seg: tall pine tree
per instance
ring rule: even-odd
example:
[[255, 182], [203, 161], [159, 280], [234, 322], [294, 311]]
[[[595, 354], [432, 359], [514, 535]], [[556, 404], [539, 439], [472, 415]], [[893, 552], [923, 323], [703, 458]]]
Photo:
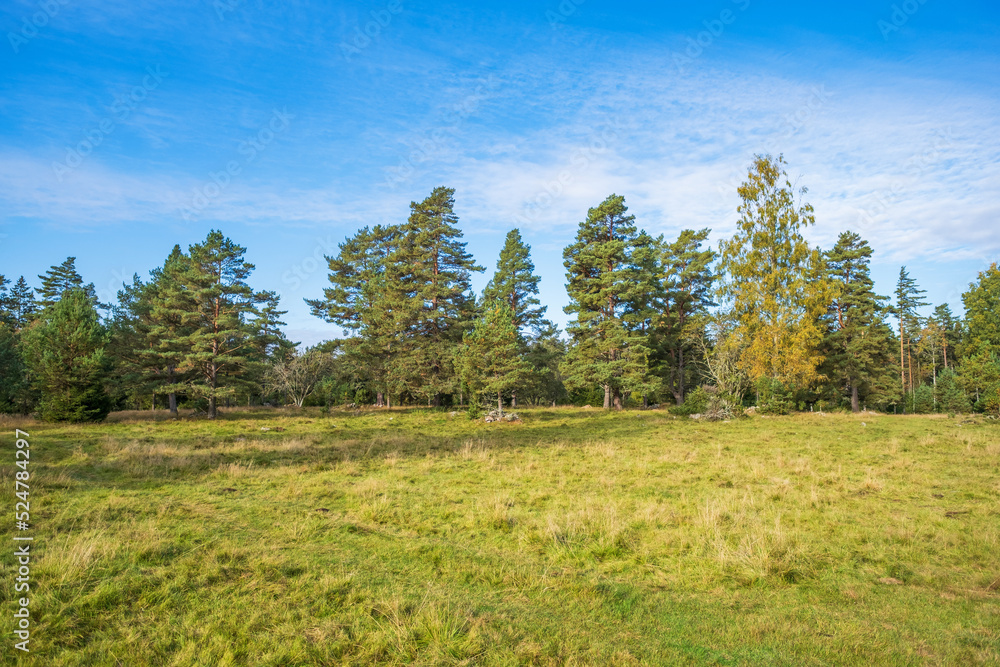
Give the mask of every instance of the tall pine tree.
[[217, 230], [212, 230], [205, 241], [191, 246], [180, 279], [189, 309], [180, 308], [180, 325], [190, 330], [177, 341], [184, 354], [179, 368], [192, 370], [194, 377], [187, 385], [187, 390], [208, 400], [208, 419], [216, 419], [220, 398], [232, 397], [252, 351], [252, 342], [247, 317], [254, 312], [255, 305], [265, 299], [264, 295], [254, 293], [246, 281], [255, 266], [244, 260], [245, 248], [236, 244]]
[[836, 245], [826, 256], [827, 271], [835, 294], [827, 313], [827, 334], [824, 346], [826, 357], [824, 367], [829, 378], [847, 390], [853, 412], [861, 411], [861, 397], [882, 384], [888, 366], [891, 362], [891, 332], [884, 321], [886, 297], [874, 293], [874, 283], [870, 277], [870, 262], [873, 251], [866, 241], [857, 234], [849, 231], [841, 234]]
[[914, 338], [918, 337], [922, 326], [922, 320], [917, 310], [929, 304], [920, 296], [926, 292], [918, 288], [915, 280], [910, 277], [904, 265], [900, 270], [899, 277], [895, 291], [896, 302], [893, 310], [898, 322], [900, 349], [900, 380], [903, 391], [911, 395], [915, 389], [916, 385], [913, 373], [912, 350]]
[[580, 223], [575, 242], [564, 250], [564, 265], [567, 271], [567, 289], [571, 302], [564, 310], [576, 317], [566, 329], [573, 341], [561, 368], [568, 386], [579, 389], [601, 387], [604, 391], [604, 408], [622, 408], [625, 393], [649, 391], [648, 349], [643, 335], [631, 327], [638, 315], [634, 304], [643, 303], [647, 282], [636, 265], [634, 255], [639, 239], [634, 216], [627, 213], [624, 197], [613, 194], [598, 206], [589, 210], [586, 220]]

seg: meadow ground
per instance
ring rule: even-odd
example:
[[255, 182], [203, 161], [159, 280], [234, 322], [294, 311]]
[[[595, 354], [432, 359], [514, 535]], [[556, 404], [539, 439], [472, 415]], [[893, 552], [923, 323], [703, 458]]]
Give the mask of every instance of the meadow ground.
[[28, 656], [13, 650], [14, 569], [6, 566], [0, 588], [4, 664], [63, 666], [466, 664], [472, 665], [847, 664], [1000, 664], [1000, 426], [957, 418], [809, 414], [710, 424], [675, 418], [663, 411], [617, 413], [567, 408], [523, 411], [524, 424], [486, 424], [436, 411], [292, 412], [231, 412], [216, 422], [122, 413], [100, 426], [66, 426], [0, 419], [3, 442], [4, 563], [13, 562], [14, 426], [31, 433], [32, 637]]

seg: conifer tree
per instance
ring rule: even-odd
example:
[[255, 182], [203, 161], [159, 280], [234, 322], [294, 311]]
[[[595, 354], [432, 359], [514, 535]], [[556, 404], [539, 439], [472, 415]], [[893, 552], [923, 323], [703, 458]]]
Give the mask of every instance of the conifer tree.
[[476, 320], [473, 330], [465, 335], [458, 353], [458, 365], [463, 379], [473, 393], [489, 396], [496, 401], [498, 413], [503, 414], [503, 396], [513, 391], [528, 379], [532, 371], [532, 366], [523, 356], [524, 348], [515, 313], [505, 300], [486, 303], [483, 315]]
[[634, 304], [643, 303], [648, 284], [633, 260], [639, 236], [632, 215], [627, 213], [624, 197], [612, 194], [598, 206], [589, 210], [586, 220], [580, 223], [575, 242], [564, 250], [564, 265], [567, 271], [567, 289], [571, 302], [564, 310], [577, 317], [567, 328], [572, 344], [561, 367], [567, 385], [573, 388], [603, 387], [605, 408], [615, 407], [621, 409], [625, 392], [645, 392], [650, 389], [647, 347], [644, 336], [629, 327], [641, 314], [636, 312]]
[[41, 397], [39, 408], [41, 417], [47, 421], [61, 421], [80, 422], [104, 420], [111, 408], [111, 401], [103, 386], [108, 368], [108, 360], [105, 354], [107, 332], [100, 322], [91, 298], [83, 289], [71, 287], [60, 293], [57, 301], [43, 311], [36, 322], [24, 332], [25, 356], [31, 369], [33, 381]]
[[857, 234], [849, 231], [841, 234], [835, 247], [826, 254], [827, 271], [834, 291], [826, 318], [828, 331], [824, 347], [826, 358], [824, 366], [830, 379], [845, 386], [850, 397], [852, 412], [859, 412], [861, 394], [870, 392], [891, 362], [891, 332], [884, 322], [886, 297], [876, 295], [870, 274], [871, 246]]
[[13, 317], [12, 308], [13, 304], [12, 299], [6, 287], [11, 283], [4, 275], [0, 274], [0, 323], [13, 324]]
[[431, 405], [439, 406], [442, 394], [453, 393], [458, 389], [452, 362], [454, 347], [461, 341], [463, 333], [475, 316], [475, 299], [471, 292], [471, 274], [486, 270], [476, 264], [466, 248], [454, 209], [454, 188], [438, 187], [422, 202], [412, 202], [410, 218], [402, 227], [399, 247], [388, 260], [392, 270], [388, 278], [399, 282], [395, 285], [399, 290], [392, 306], [399, 309], [395, 321], [403, 325], [399, 330], [405, 332], [404, 349], [397, 362], [406, 374], [406, 388], [410, 393], [425, 396]]
[[331, 287], [324, 289], [324, 299], [306, 300], [314, 315], [344, 328], [352, 336], [342, 344], [345, 361], [371, 388], [376, 395], [376, 406], [391, 405], [391, 395], [401, 388], [400, 367], [393, 362], [403, 351], [402, 345], [407, 309], [407, 298], [396, 267], [389, 259], [398, 253], [402, 232], [398, 226], [380, 226], [366, 227], [339, 245], [339, 253], [334, 257], [327, 257]]
[[[509, 306], [513, 314], [514, 322], [522, 339], [523, 352], [527, 352], [529, 338], [539, 338], [553, 327], [544, 317], [547, 307], [541, 305], [538, 298], [540, 277], [534, 274], [535, 268], [530, 256], [530, 246], [524, 243], [517, 228], [508, 233], [493, 276], [483, 292], [483, 303], [504, 302]], [[536, 360], [544, 364], [535, 370], [540, 375], [548, 376], [551, 372], [544, 360], [536, 355]], [[517, 407], [518, 391], [516, 387], [511, 391], [511, 407]], [[526, 377], [524, 381], [528, 383], [532, 381], [532, 377]]]
[[34, 293], [25, 280], [24, 276], [20, 276], [9, 293], [9, 309], [15, 330], [19, 330], [25, 327], [31, 320], [36, 312], [38, 307], [34, 297]]
[[939, 342], [941, 349], [941, 356], [943, 368], [954, 368], [958, 359], [958, 351], [961, 344], [963, 324], [960, 318], [956, 317], [952, 312], [949, 305], [945, 303], [937, 306], [933, 314], [934, 318], [941, 330], [941, 336]]
[[522, 332], [526, 329], [536, 332], [545, 327], [547, 323], [544, 318], [547, 307], [541, 305], [538, 298], [540, 277], [534, 274], [535, 268], [530, 256], [530, 246], [523, 242], [519, 230], [515, 228], [509, 231], [499, 257], [495, 273], [483, 292], [483, 302], [505, 301], [513, 312], [515, 326]]
[[711, 268], [717, 256], [712, 249], [701, 249], [710, 234], [710, 229], [683, 230], [674, 242], [661, 244], [658, 275], [663, 291], [662, 305], [654, 326], [651, 347], [656, 351], [653, 364], [678, 406], [684, 402], [689, 375], [690, 362], [697, 349], [694, 341], [700, 336], [692, 327], [703, 321], [699, 316], [705, 314], [713, 305], [713, 286], [718, 277]]
[[185, 284], [185, 277], [190, 269], [189, 258], [176, 244], [162, 266], [150, 271], [150, 279], [145, 295], [148, 302], [148, 327], [146, 331], [147, 341], [144, 347], [142, 364], [147, 369], [156, 388], [167, 394], [169, 411], [173, 416], [178, 414], [178, 393], [186, 391], [191, 371], [183, 367], [186, 355], [189, 351], [188, 338], [194, 331], [195, 323], [190, 320], [198, 305]]
[[0, 414], [23, 414], [30, 411], [31, 405], [28, 377], [28, 372], [23, 359], [19, 337], [9, 323], [0, 322]]
[[252, 339], [246, 318], [265, 297], [252, 291], [246, 280], [255, 267], [244, 260], [245, 249], [224, 236], [220, 231], [212, 230], [205, 241], [191, 246], [179, 281], [192, 308], [185, 313], [182, 309], [180, 324], [191, 329], [178, 340], [184, 353], [179, 368], [192, 370], [195, 378], [186, 385], [189, 392], [208, 399], [208, 419], [216, 419], [219, 399], [232, 396], [235, 392], [233, 385], [247, 365], [252, 348]]
[[918, 288], [915, 280], [910, 277], [904, 265], [900, 271], [899, 277], [895, 291], [896, 302], [893, 311], [897, 318], [899, 331], [900, 355], [900, 380], [903, 391], [911, 394], [915, 391], [916, 385], [913, 374], [912, 351], [913, 339], [918, 336], [923, 323], [917, 309], [929, 304], [920, 296], [926, 292]]
[[41, 281], [41, 288], [35, 289], [39, 296], [39, 304], [42, 309], [52, 306], [67, 290], [75, 288], [82, 288], [95, 306], [97, 305], [96, 292], [93, 282], [84, 286], [83, 279], [75, 268], [75, 257], [69, 257], [60, 265], [54, 265], [44, 274], [37, 276]]
[[[796, 203], [796, 195], [784, 169], [785, 162], [782, 156], [759, 155], [754, 160], [746, 180], [737, 190], [741, 199], [737, 234], [720, 244], [721, 256], [720, 272], [725, 276], [718, 293], [735, 325], [734, 334], [742, 340], [740, 366], [755, 384], [764, 379], [790, 387], [803, 388], [817, 378], [816, 368], [822, 360], [819, 348], [823, 336], [819, 320], [828, 302], [829, 288], [824, 275], [822, 253], [808, 245], [801, 230], [815, 223], [812, 205]], [[803, 187], [798, 194], [803, 195], [808, 191]]]

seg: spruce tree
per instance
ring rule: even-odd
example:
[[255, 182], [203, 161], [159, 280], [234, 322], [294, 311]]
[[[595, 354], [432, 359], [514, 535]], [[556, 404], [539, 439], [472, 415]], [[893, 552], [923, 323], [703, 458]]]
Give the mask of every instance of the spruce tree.
[[634, 304], [642, 303], [647, 285], [633, 259], [639, 236], [632, 215], [628, 214], [623, 197], [612, 194], [598, 206], [589, 210], [586, 220], [580, 223], [575, 242], [564, 250], [564, 265], [567, 271], [567, 289], [571, 302], [564, 310], [576, 318], [567, 328], [572, 344], [561, 367], [567, 386], [578, 389], [601, 387], [604, 391], [604, 408], [622, 408], [624, 394], [628, 392], [645, 392], [649, 390], [648, 350], [644, 336], [630, 327], [637, 315]]
[[60, 293], [59, 299], [41, 313], [37, 321], [23, 333], [25, 356], [31, 370], [33, 382], [41, 396], [39, 410], [42, 419], [49, 421], [87, 422], [104, 420], [111, 408], [111, 401], [103, 386], [108, 371], [108, 360], [105, 354], [108, 334], [99, 321], [98, 314], [89, 295], [82, 288], [70, 288]]
[[25, 280], [24, 276], [20, 276], [9, 293], [9, 308], [14, 325], [15, 330], [19, 330], [23, 328], [30, 322], [37, 310], [38, 306], [34, 298], [34, 293]]
[[[551, 323], [544, 318], [547, 307], [541, 305], [538, 298], [540, 277], [534, 274], [535, 268], [530, 256], [530, 246], [524, 243], [517, 228], [508, 233], [497, 263], [496, 271], [484, 290], [483, 299], [484, 304], [500, 301], [507, 304], [513, 313], [514, 323], [521, 335], [523, 352], [527, 352], [528, 344], [528, 337], [538, 337], [552, 327]], [[518, 391], [515, 387], [511, 392], [511, 407], [517, 407]], [[540, 374], [549, 375], [548, 367], [541, 366], [535, 370]], [[525, 383], [531, 382], [533, 378], [525, 377]]]
[[532, 366], [524, 357], [524, 347], [514, 311], [505, 300], [486, 303], [483, 315], [477, 319], [471, 332], [466, 333], [458, 353], [458, 365], [462, 378], [473, 393], [487, 396], [496, 401], [497, 411], [503, 415], [503, 396], [513, 391], [528, 379], [532, 371]]
[[824, 367], [829, 378], [844, 387], [850, 397], [852, 412], [859, 412], [861, 408], [861, 396], [868, 393], [891, 362], [891, 331], [884, 322], [886, 297], [876, 295], [870, 273], [870, 262], [873, 252], [869, 244], [856, 233], [848, 231], [841, 234], [835, 247], [825, 255], [828, 275], [835, 294], [826, 314], [827, 334], [824, 343], [825, 360]]
[[9, 325], [13, 325], [13, 317], [12, 308], [13, 304], [12, 299], [6, 287], [11, 283], [4, 275], [0, 274], [0, 324], [5, 323]]
[[960, 318], [956, 317], [952, 312], [949, 305], [945, 303], [937, 306], [934, 311], [933, 317], [941, 329], [942, 334], [939, 343], [941, 347], [942, 361], [943, 368], [954, 368], [958, 359], [958, 351], [961, 344], [963, 331], [963, 324]]
[[484, 304], [502, 300], [512, 309], [515, 325], [521, 331], [538, 332], [548, 324], [544, 318], [547, 307], [541, 305], [538, 298], [540, 277], [534, 274], [535, 268], [530, 256], [530, 246], [523, 242], [519, 230], [515, 228], [509, 231], [499, 257], [495, 273], [485, 288], [483, 295]]

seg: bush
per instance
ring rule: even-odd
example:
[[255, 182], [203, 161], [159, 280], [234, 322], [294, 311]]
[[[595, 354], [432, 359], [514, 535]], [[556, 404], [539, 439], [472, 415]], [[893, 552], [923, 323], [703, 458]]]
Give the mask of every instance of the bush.
[[761, 378], [756, 385], [759, 397], [758, 412], [767, 415], [788, 415], [794, 408], [794, 403], [792, 392], [786, 388], [781, 381], [768, 378]]
[[701, 414], [705, 413], [709, 406], [710, 396], [709, 392], [703, 387], [699, 387], [685, 395], [684, 404], [670, 408], [670, 413], [682, 416], [689, 416], [693, 414]]
[[922, 385], [913, 393], [913, 412], [917, 414], [928, 414], [934, 412], [934, 394], [932, 388], [927, 385]]
[[957, 413], [968, 413], [971, 407], [971, 403], [964, 391], [959, 385], [957, 375], [954, 370], [947, 368], [942, 371], [938, 377], [937, 385], [938, 405], [939, 409], [950, 414]]

